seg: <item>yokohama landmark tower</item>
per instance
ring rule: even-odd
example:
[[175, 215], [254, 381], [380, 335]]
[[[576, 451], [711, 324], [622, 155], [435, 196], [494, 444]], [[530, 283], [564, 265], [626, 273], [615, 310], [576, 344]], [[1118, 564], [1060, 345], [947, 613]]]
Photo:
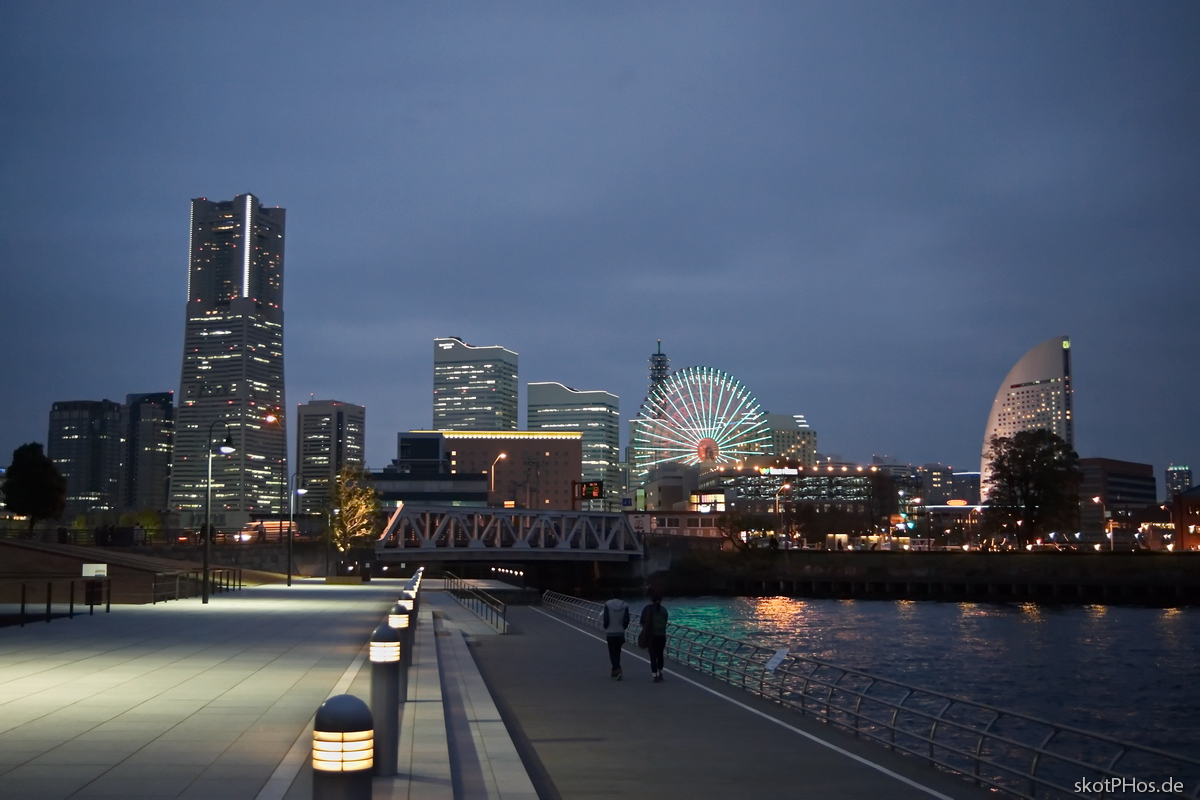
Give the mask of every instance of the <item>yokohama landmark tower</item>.
[[[192, 200], [186, 324], [170, 496], [171, 509], [179, 512], [181, 525], [197, 528], [204, 520], [209, 456], [212, 452], [211, 520], [214, 528], [240, 528], [254, 517], [286, 513], [287, 440], [284, 422], [283, 315], [282, 309], [286, 210], [263, 207], [252, 194], [242, 194], [229, 201]], [[228, 437], [234, 449], [229, 455], [217, 451]]]

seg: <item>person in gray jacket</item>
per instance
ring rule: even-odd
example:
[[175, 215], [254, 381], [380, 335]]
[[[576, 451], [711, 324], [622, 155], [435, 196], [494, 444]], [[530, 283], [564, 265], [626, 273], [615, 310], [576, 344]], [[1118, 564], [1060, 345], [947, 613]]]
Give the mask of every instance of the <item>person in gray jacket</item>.
[[630, 615], [629, 608], [626, 602], [618, 598], [609, 599], [603, 606], [602, 622], [607, 642], [611, 666], [611, 677], [618, 681], [622, 679], [622, 671], [620, 661], [627, 628], [630, 622]]

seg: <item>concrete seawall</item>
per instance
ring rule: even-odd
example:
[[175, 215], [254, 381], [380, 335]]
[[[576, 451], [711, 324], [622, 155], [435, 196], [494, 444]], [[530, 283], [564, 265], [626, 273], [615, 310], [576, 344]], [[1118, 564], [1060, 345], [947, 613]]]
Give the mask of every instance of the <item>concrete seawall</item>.
[[779, 594], [802, 596], [1004, 600], [1064, 602], [1119, 602], [1161, 604], [1200, 603], [1200, 554], [1114, 553], [807, 552], [786, 551], [777, 553], [674, 558], [668, 569], [654, 576], [655, 582], [671, 593], [750, 595]]

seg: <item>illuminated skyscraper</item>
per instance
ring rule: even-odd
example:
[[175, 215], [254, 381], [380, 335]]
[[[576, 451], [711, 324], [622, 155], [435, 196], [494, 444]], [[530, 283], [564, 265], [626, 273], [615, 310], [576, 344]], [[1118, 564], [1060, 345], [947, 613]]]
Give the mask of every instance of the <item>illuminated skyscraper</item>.
[[1192, 484], [1192, 475], [1190, 466], [1171, 464], [1167, 467], [1165, 476], [1166, 498], [1168, 502], [1174, 501], [1175, 496], [1189, 490]]
[[811, 428], [803, 415], [763, 414], [772, 437], [772, 451], [774, 455], [797, 461], [807, 467], [816, 466], [817, 442], [817, 432]]
[[986, 501], [991, 466], [987, 455], [993, 436], [1010, 437], [1021, 431], [1048, 429], [1074, 448], [1071, 371], [1070, 366], [1070, 339], [1063, 335], [1044, 341], [1027, 352], [1009, 371], [996, 394], [985, 430], [981, 466], [981, 493]]
[[433, 416], [432, 429], [437, 430], [468, 430], [485, 431], [518, 430], [518, 354], [501, 346], [472, 346], [455, 337], [445, 337], [434, 340]]
[[209, 449], [229, 436], [236, 450], [232, 454], [212, 456], [212, 522], [215, 527], [241, 527], [253, 516], [286, 514], [287, 441], [284, 423], [283, 300], [285, 209], [263, 207], [252, 194], [242, 194], [229, 201], [192, 200], [185, 338], [171, 484], [171, 508], [181, 513], [180, 523], [194, 528], [203, 522]]
[[67, 492], [63, 519], [70, 521], [80, 514], [119, 510], [124, 438], [123, 409], [120, 404], [108, 400], [55, 402], [50, 413], [47, 453], [66, 481]]
[[125, 408], [125, 451], [122, 482], [122, 500], [124, 508], [129, 511], [139, 511], [146, 509], [161, 511], [168, 508], [170, 475], [173, 448], [175, 413], [173, 391], [143, 394], [127, 394]]
[[620, 452], [619, 444], [620, 428], [619, 399], [616, 395], [603, 391], [579, 391], [555, 382], [528, 383], [527, 406], [527, 427], [529, 431], [578, 432], [582, 434], [582, 481], [604, 481], [604, 498], [585, 501], [579, 506], [583, 510], [619, 510], [620, 480], [619, 470]]
[[331, 485], [340, 471], [347, 467], [363, 467], [365, 462], [365, 407], [333, 400], [323, 401], [311, 400], [308, 404], [297, 406], [297, 437], [298, 484], [307, 491], [297, 498], [296, 509], [305, 513], [316, 513], [323, 510], [328, 499]]

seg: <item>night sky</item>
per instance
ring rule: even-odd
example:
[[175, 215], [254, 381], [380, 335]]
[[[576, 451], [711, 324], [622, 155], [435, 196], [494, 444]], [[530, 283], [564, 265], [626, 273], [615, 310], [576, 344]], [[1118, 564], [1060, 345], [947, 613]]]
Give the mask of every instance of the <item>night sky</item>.
[[990, 403], [1009, 367], [1032, 346], [1055, 335], [1072, 336], [1078, 453], [1152, 463], [1160, 485], [1167, 462], [1200, 464], [1200, 323], [1200, 3], [1177, 2], [989, 2], [467, 3], [0, 2], [0, 322], [0, 460], [25, 441], [44, 442], [53, 401], [125, 397], [125, 393], [178, 390], [186, 291], [189, 199], [250, 193], [288, 210], [285, 292], [287, 404], [332, 398], [367, 405], [368, 463], [377, 469], [395, 457], [396, 432], [431, 425], [432, 339], [442, 335], [519, 351], [523, 424], [526, 381], [552, 381], [619, 394], [624, 420], [637, 414], [657, 338], [674, 366], [711, 365], [737, 376], [770, 412], [806, 414], [825, 453], [976, 469]]

